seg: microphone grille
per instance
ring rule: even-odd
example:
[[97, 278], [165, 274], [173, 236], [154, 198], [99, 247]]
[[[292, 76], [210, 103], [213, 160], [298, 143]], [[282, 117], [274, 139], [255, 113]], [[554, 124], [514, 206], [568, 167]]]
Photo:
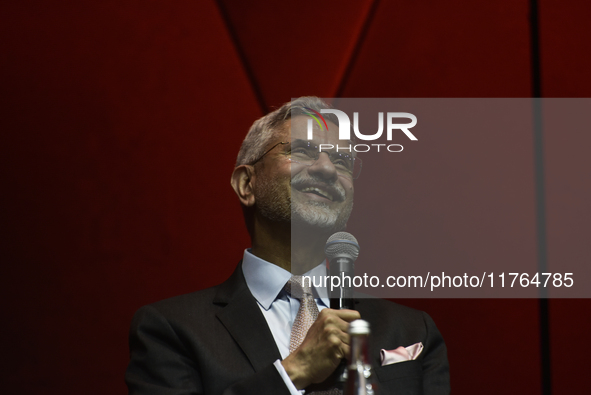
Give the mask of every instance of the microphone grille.
[[349, 233], [345, 232], [337, 232], [328, 238], [325, 248], [325, 253], [329, 261], [338, 257], [343, 257], [351, 259], [355, 261], [359, 254], [360, 247], [355, 237]]

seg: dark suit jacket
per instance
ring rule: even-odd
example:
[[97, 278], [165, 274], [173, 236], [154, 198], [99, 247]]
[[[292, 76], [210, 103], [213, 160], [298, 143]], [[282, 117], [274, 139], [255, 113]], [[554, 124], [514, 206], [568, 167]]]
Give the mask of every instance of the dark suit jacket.
[[[134, 317], [130, 332], [130, 361], [125, 378], [131, 395], [227, 394], [290, 395], [273, 362], [281, 357], [265, 319], [247, 286], [240, 265], [231, 277], [223, 283], [215, 287], [161, 301], [141, 308]], [[383, 300], [362, 298], [356, 306], [362, 317], [371, 323], [370, 355], [379, 388], [379, 394], [449, 394], [449, 379], [446, 347], [440, 334], [431, 318], [425, 313]], [[407, 346], [422, 341], [424, 349], [418, 359], [380, 367], [380, 349], [390, 350], [402, 346]]]

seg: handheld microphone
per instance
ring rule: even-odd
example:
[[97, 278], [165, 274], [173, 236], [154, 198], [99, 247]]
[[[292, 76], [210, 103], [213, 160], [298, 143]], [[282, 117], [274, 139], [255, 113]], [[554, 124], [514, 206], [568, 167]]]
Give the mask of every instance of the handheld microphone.
[[[340, 277], [339, 287], [329, 289], [330, 305], [330, 309], [355, 309], [354, 290], [352, 283], [352, 278], [354, 274], [354, 263], [358, 256], [360, 248], [355, 237], [349, 233], [345, 232], [337, 232], [328, 239], [325, 248], [325, 254], [329, 262], [329, 275], [333, 285], [332, 276]], [[332, 374], [335, 387], [343, 390], [348, 376], [346, 359], [343, 359], [340, 364]]]
[[358, 256], [360, 248], [355, 237], [349, 233], [345, 232], [337, 232], [328, 239], [325, 248], [325, 253], [329, 263], [329, 274], [331, 277], [335, 276], [340, 278], [339, 286], [329, 291], [330, 305], [330, 309], [354, 309], [354, 289], [352, 285], [352, 279], [354, 275], [354, 263]]

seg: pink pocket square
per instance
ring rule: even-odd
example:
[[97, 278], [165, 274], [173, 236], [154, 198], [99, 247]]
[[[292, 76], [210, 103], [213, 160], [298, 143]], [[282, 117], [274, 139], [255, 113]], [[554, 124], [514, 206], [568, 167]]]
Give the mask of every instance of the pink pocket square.
[[423, 349], [423, 345], [421, 341], [405, 348], [401, 346], [393, 350], [381, 350], [381, 365], [383, 366], [405, 361], [414, 360], [419, 356]]

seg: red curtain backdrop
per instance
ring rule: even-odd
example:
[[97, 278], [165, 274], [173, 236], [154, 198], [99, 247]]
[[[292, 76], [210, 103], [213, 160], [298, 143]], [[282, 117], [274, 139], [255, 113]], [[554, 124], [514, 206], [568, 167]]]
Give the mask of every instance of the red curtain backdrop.
[[[302, 94], [326, 97], [531, 97], [534, 91], [533, 65], [541, 69], [540, 87], [543, 97], [587, 97], [591, 95], [591, 54], [588, 50], [590, 3], [572, 0], [508, 0], [481, 2], [454, 0], [443, 2], [376, 0], [303, 2], [251, 1], [24, 1], [1, 4], [1, 102], [2, 250], [2, 365], [5, 393], [44, 394], [125, 394], [123, 378], [128, 359], [127, 332], [133, 312], [144, 304], [218, 284], [231, 273], [249, 242], [239, 204], [228, 184], [238, 148], [251, 123], [268, 110]], [[591, 329], [589, 300], [550, 300], [547, 325], [538, 300], [404, 300], [405, 304], [430, 312], [448, 343], [453, 394], [543, 394], [542, 361], [549, 357], [552, 395], [588, 393], [591, 388], [586, 372], [591, 348], [585, 338]], [[548, 267], [558, 268], [563, 258], [591, 262], [589, 239], [591, 185], [580, 181], [589, 177], [591, 134], [566, 130], [543, 135]], [[531, 229], [534, 241], [538, 218], [524, 215], [518, 229]], [[539, 38], [531, 35], [530, 16], [533, 6], [539, 13]], [[540, 57], [532, 56], [532, 43], [540, 46]], [[536, 206], [536, 193], [532, 185], [531, 208]], [[548, 330], [549, 340], [540, 335], [542, 326]], [[535, 247], [530, 259], [539, 260]]]

